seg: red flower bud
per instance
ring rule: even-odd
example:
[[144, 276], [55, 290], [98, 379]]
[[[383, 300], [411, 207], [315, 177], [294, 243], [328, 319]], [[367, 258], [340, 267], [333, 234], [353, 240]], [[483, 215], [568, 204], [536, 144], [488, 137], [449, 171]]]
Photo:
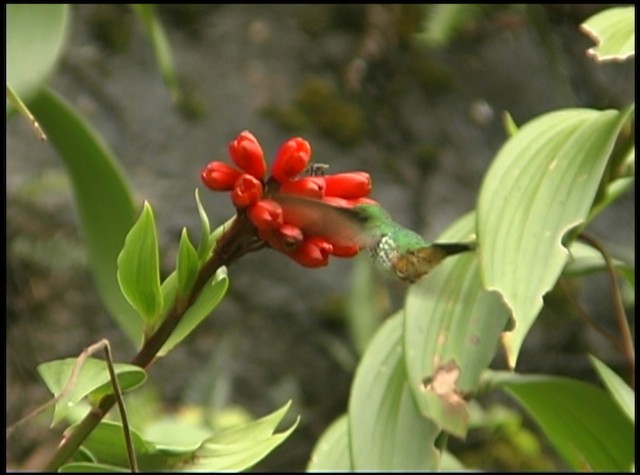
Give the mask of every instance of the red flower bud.
[[271, 230], [279, 228], [283, 223], [283, 211], [281, 205], [274, 201], [269, 199], [262, 199], [249, 208], [247, 213], [250, 220], [258, 229]]
[[201, 173], [201, 179], [207, 187], [215, 191], [228, 191], [232, 189], [235, 183], [241, 174], [239, 170], [224, 163], [219, 161], [213, 161], [208, 163]]
[[305, 170], [309, 162], [311, 155], [311, 148], [309, 143], [301, 138], [297, 137], [288, 140], [282, 145], [277, 153], [272, 168], [272, 176], [280, 183], [284, 183], [296, 177]]
[[228, 148], [229, 154], [234, 163], [240, 167], [244, 172], [260, 180], [265, 176], [267, 167], [262, 149], [255, 137], [249, 131], [243, 131], [233, 141], [229, 143]]
[[258, 202], [262, 196], [263, 187], [261, 182], [258, 179], [251, 175], [244, 173], [239, 177], [234, 185], [231, 195], [232, 200], [235, 206], [239, 208], [245, 208]]
[[333, 196], [350, 199], [365, 197], [371, 192], [372, 185], [369, 173], [356, 171], [356, 172], [341, 173], [332, 175], [325, 176], [326, 187], [325, 194], [328, 196]]
[[333, 249], [331, 254], [337, 257], [342, 257], [347, 258], [355, 256], [360, 251], [360, 247], [355, 244], [338, 244], [331, 242]]
[[318, 176], [308, 176], [285, 182], [280, 186], [279, 191], [282, 193], [292, 194], [312, 198], [320, 199], [324, 196], [325, 186], [325, 182], [324, 177]]
[[329, 255], [333, 250], [333, 246], [323, 239], [318, 237], [311, 237], [304, 240], [299, 247], [291, 256], [296, 262], [305, 267], [310, 267], [310, 268], [327, 266]]

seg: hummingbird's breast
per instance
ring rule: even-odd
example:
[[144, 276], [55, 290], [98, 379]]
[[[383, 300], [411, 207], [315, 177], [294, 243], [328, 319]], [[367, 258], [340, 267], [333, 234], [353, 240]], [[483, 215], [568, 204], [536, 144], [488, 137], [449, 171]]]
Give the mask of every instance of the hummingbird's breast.
[[393, 238], [387, 234], [382, 234], [376, 244], [370, 248], [370, 253], [375, 263], [385, 270], [394, 272], [394, 263], [396, 260], [398, 253], [397, 245]]

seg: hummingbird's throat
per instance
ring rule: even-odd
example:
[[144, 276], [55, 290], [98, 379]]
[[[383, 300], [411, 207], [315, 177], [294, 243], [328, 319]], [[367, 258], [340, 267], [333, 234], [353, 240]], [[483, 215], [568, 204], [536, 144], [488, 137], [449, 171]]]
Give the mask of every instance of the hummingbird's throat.
[[394, 263], [397, 257], [398, 253], [396, 244], [392, 238], [388, 235], [382, 235], [376, 245], [371, 247], [370, 252], [371, 256], [376, 264], [384, 270], [394, 272]]

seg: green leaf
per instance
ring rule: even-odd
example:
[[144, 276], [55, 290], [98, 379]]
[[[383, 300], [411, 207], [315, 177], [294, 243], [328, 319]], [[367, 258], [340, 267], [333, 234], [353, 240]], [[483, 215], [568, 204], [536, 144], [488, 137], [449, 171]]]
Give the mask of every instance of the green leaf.
[[157, 450], [167, 454], [183, 454], [195, 452], [207, 438], [211, 437], [212, 430], [205, 427], [171, 417], [166, 417], [155, 421], [144, 428], [144, 436], [146, 440], [152, 442], [155, 446]]
[[[425, 278], [409, 288], [405, 304], [404, 350], [410, 388], [423, 416], [430, 418], [445, 430], [462, 438], [466, 434], [468, 422], [467, 406], [464, 395], [475, 390], [479, 382], [480, 373], [487, 367], [493, 358], [501, 335], [509, 318], [509, 313], [497, 295], [482, 289], [478, 270], [476, 253], [467, 253], [446, 259]], [[442, 242], [466, 241], [473, 232], [476, 214], [469, 213], [451, 226], [438, 240]]]
[[50, 75], [60, 58], [66, 38], [68, 34], [70, 13], [68, 5], [62, 4], [6, 4], [6, 82], [24, 102], [29, 102], [39, 90]]
[[306, 472], [347, 472], [352, 471], [352, 467], [349, 448], [349, 434], [348, 419], [347, 415], [342, 415], [337, 419], [325, 430], [316, 443], [311, 455], [310, 460], [306, 468]]
[[196, 279], [198, 271], [198, 257], [195, 248], [190, 242], [186, 228], [183, 228], [182, 232], [177, 256], [176, 269], [178, 284], [178, 291], [179, 295], [184, 296], [188, 295]]
[[[106, 362], [95, 358], [87, 358], [82, 365], [71, 387], [55, 404], [53, 419], [51, 426], [53, 426], [63, 419], [76, 404], [89, 395], [111, 393], [111, 381]], [[51, 361], [41, 364], [37, 368], [38, 372], [51, 392], [57, 396], [63, 391], [68, 382], [77, 359], [73, 358]], [[116, 363], [114, 367], [122, 392], [132, 389], [143, 383], [146, 378], [146, 374], [143, 369], [133, 365]]]
[[523, 406], [540, 426], [553, 445], [571, 468], [577, 471], [599, 471], [610, 472], [629, 471], [634, 463], [635, 444], [634, 425], [623, 412], [611, 396], [596, 386], [572, 379], [548, 376], [528, 376], [513, 374], [497, 376], [496, 381]]
[[139, 318], [123, 296], [116, 278], [116, 260], [128, 232], [135, 221], [135, 213], [129, 186], [117, 162], [105, 145], [84, 120], [61, 99], [48, 90], [44, 90], [30, 105], [34, 113], [61, 157], [71, 178], [83, 236], [87, 243], [92, 274], [103, 302], [121, 329], [136, 343], [141, 342], [142, 332]]
[[143, 23], [146, 29], [153, 47], [154, 53], [164, 81], [171, 95], [172, 101], [176, 104], [180, 102], [182, 97], [177, 78], [172, 56], [171, 49], [162, 24], [157, 17], [154, 6], [147, 4], [132, 4], [131, 6]]
[[[605, 261], [601, 253], [592, 247], [580, 241], [574, 241], [569, 248], [570, 256], [562, 275], [571, 276], [578, 276], [606, 269]], [[625, 263], [619, 260], [613, 259], [612, 264], [616, 267], [622, 269], [628, 267]]]
[[221, 431], [210, 438], [197, 450], [192, 462], [185, 465], [181, 468], [188, 471], [238, 471], [246, 469], [252, 466], [263, 458], [288, 437], [298, 424], [299, 418], [294, 422], [290, 428], [283, 432], [275, 433], [276, 428], [279, 425], [291, 404], [290, 400], [285, 406], [269, 415], [260, 419], [244, 425]]
[[74, 462], [61, 466], [58, 472], [63, 473], [131, 473], [131, 470], [128, 468], [99, 463], [83, 462]]
[[591, 362], [608, 390], [620, 407], [635, 425], [635, 391], [630, 387], [612, 370], [606, 365], [594, 356], [589, 355]]
[[595, 42], [596, 46], [589, 49], [587, 53], [598, 61], [623, 61], [635, 54], [635, 6], [624, 6], [604, 10], [594, 15], [588, 19], [580, 26], [581, 30]]
[[214, 310], [226, 293], [228, 286], [228, 279], [226, 267], [221, 267], [211, 279], [205, 285], [194, 303], [185, 313], [176, 328], [158, 353], [158, 356], [164, 356], [180, 342], [185, 338]]
[[200, 263], [203, 264], [209, 257], [213, 248], [214, 242], [211, 238], [210, 224], [206, 213], [199, 197], [199, 191], [196, 187], [195, 192], [195, 198], [198, 212], [201, 224], [201, 237], [198, 249], [198, 258]]
[[421, 416], [411, 393], [407, 379], [402, 348], [402, 332], [403, 320], [401, 315], [397, 314], [387, 320], [377, 332], [366, 351], [356, 371], [351, 390], [348, 414], [352, 467], [354, 471], [421, 470], [435, 470], [439, 462], [439, 454], [434, 447], [434, 442], [441, 430], [431, 421]]
[[126, 237], [124, 245], [117, 261], [118, 267], [117, 277], [123, 293], [129, 302], [147, 322], [153, 324], [161, 314], [163, 297], [160, 286], [158, 241], [156, 231], [156, 227], [152, 209], [149, 203], [145, 201], [141, 215]]
[[568, 253], [561, 243], [565, 234], [583, 224], [588, 216], [606, 167], [615, 140], [621, 127], [627, 119], [628, 112], [569, 109], [546, 114], [526, 124], [502, 147], [485, 177], [479, 196], [477, 224], [481, 273], [486, 289], [497, 291], [511, 309], [516, 322], [516, 329], [504, 338], [509, 363], [514, 367], [522, 342], [541, 309], [543, 295], [553, 287], [568, 260]]
[[425, 20], [423, 29], [425, 33], [421, 33], [417, 36], [429, 44], [435, 46], [440, 46], [445, 45], [450, 42], [461, 29], [480, 14], [482, 13], [482, 5], [458, 4], [431, 4], [427, 8], [425, 15]]
[[352, 283], [347, 299], [347, 322], [351, 340], [358, 354], [362, 354], [365, 350], [368, 343], [383, 320], [389, 297], [384, 286], [380, 285], [375, 269], [368, 257], [358, 256], [355, 260], [352, 276]]
[[[82, 447], [88, 451], [96, 461], [102, 464], [110, 465], [120, 467], [128, 467], [129, 463], [122, 425], [118, 422], [102, 420], [84, 441]], [[136, 430], [130, 428], [131, 441], [133, 446], [140, 469], [148, 470], [155, 469], [157, 470], [163, 468], [163, 457], [155, 453], [155, 448], [152, 443], [147, 442]]]

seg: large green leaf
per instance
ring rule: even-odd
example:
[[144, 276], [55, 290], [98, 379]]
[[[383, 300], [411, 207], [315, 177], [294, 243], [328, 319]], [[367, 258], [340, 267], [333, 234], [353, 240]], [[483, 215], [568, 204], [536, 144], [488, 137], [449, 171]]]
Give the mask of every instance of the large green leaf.
[[441, 429], [433, 422], [421, 416], [410, 390], [404, 363], [402, 339], [403, 319], [400, 313], [386, 320], [370, 343], [356, 371], [351, 390], [348, 414], [349, 435], [353, 470], [379, 471], [394, 470], [435, 470], [439, 462], [439, 454], [433, 445]]
[[500, 386], [520, 402], [537, 422], [557, 450], [572, 469], [579, 471], [601, 471], [610, 472], [629, 471], [634, 463], [635, 445], [634, 425], [610, 395], [596, 386], [572, 379], [548, 376], [529, 376], [514, 374], [493, 376]]
[[67, 34], [69, 22], [69, 6], [62, 4], [6, 4], [6, 82], [24, 102], [29, 101], [38, 91], [51, 73], [60, 57]]
[[510, 365], [515, 366], [521, 344], [543, 305], [542, 296], [553, 287], [568, 259], [568, 253], [561, 241], [567, 232], [583, 224], [588, 216], [606, 167], [615, 140], [622, 125], [627, 120], [628, 112], [569, 109], [543, 115], [526, 124], [502, 147], [486, 175], [479, 196], [477, 226], [480, 249], [480, 268], [486, 289], [498, 291], [512, 311], [516, 322], [516, 329], [504, 338]]
[[[70, 387], [55, 404], [52, 426], [61, 421], [76, 404], [84, 398], [90, 395], [103, 395], [111, 390], [111, 380], [105, 361], [93, 358], [87, 358], [83, 363]], [[38, 372], [51, 392], [56, 396], [60, 395], [67, 385], [75, 365], [78, 360], [74, 358], [45, 362], [37, 367]], [[146, 378], [146, 372], [139, 367], [127, 364], [115, 363], [114, 368], [122, 391], [133, 389], [143, 383]]]
[[189, 471], [239, 471], [251, 467], [284, 441], [288, 437], [298, 424], [299, 418], [286, 431], [275, 433], [276, 428], [280, 423], [292, 403], [288, 402], [285, 406], [269, 415], [257, 420], [241, 426], [235, 427], [221, 431], [204, 442], [201, 448], [197, 450], [192, 461], [180, 468]]
[[84, 239], [87, 243], [92, 274], [103, 302], [119, 326], [134, 342], [139, 343], [142, 335], [140, 320], [121, 292], [116, 277], [116, 261], [127, 234], [135, 221], [135, 213], [130, 189], [116, 160], [101, 140], [84, 120], [65, 102], [48, 90], [44, 90], [30, 105], [34, 113], [61, 157], [71, 178]]
[[[494, 356], [501, 335], [508, 321], [509, 313], [497, 295], [483, 290], [481, 286], [476, 253], [467, 253], [446, 260], [428, 275], [408, 290], [405, 306], [404, 350], [410, 388], [423, 416], [430, 418], [447, 431], [460, 437], [467, 433], [467, 410], [464, 395], [475, 390], [479, 380], [480, 372], [486, 368]], [[456, 222], [438, 240], [445, 242], [466, 241], [473, 232], [476, 214], [470, 213]]]
[[612, 60], [621, 61], [627, 59], [635, 54], [635, 6], [624, 6], [604, 10], [594, 15], [588, 19], [581, 25], [581, 29], [596, 43], [596, 46], [589, 49], [588, 53], [598, 61], [608, 61]]
[[311, 455], [310, 460], [306, 468], [307, 472], [345, 472], [352, 471], [352, 467], [349, 448], [349, 432], [348, 419], [347, 415], [342, 415], [337, 419], [325, 430], [316, 443]]
[[158, 239], [153, 211], [149, 203], [145, 201], [142, 213], [137, 221], [126, 236], [124, 245], [117, 261], [118, 266], [117, 277], [123, 293], [129, 302], [147, 322], [151, 324], [155, 323], [160, 315], [163, 307], [163, 296], [160, 285]]

